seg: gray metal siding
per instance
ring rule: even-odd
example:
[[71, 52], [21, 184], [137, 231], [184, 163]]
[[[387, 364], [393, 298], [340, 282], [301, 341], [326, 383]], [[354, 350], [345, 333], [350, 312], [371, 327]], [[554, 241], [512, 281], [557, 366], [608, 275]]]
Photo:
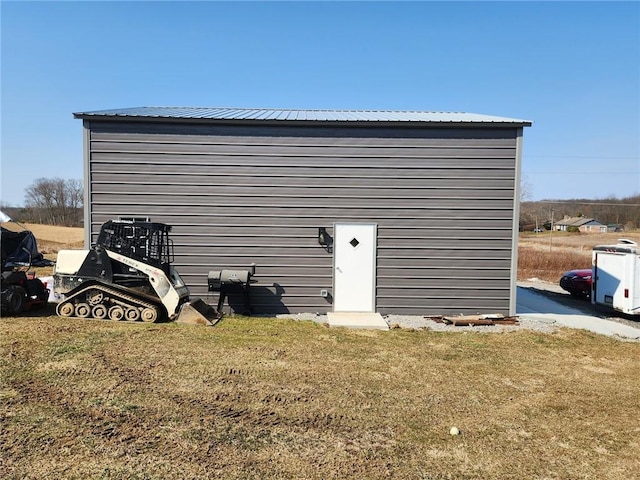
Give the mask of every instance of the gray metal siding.
[[509, 313], [518, 128], [405, 128], [229, 126], [131, 122], [84, 122], [90, 130], [88, 190], [92, 240], [104, 221], [121, 216], [141, 216], [173, 225], [176, 266], [194, 295], [208, 299], [206, 280], [208, 270], [246, 267], [254, 261], [257, 265], [256, 284], [252, 285], [252, 301], [256, 312], [330, 312], [331, 306], [320, 294], [320, 289], [332, 289], [332, 256], [317, 243], [317, 227], [326, 227], [331, 233], [334, 222], [376, 223], [378, 227], [377, 277], [377, 310], [382, 313], [434, 314], [492, 312]]

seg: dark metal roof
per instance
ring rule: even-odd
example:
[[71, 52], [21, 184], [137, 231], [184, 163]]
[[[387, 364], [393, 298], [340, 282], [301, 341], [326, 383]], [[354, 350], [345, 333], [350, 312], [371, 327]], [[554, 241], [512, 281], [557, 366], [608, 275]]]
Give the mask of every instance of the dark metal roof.
[[309, 122], [402, 122], [464, 124], [488, 123], [493, 124], [509, 124], [515, 126], [530, 126], [532, 121], [460, 112], [397, 111], [367, 110], [302, 110], [280, 109], [244, 108], [171, 107], [135, 107], [131, 108], [79, 112], [73, 114], [75, 118], [89, 119], [98, 117], [103, 118], [122, 118], [187, 119], [205, 119], [219, 121], [242, 121]]
[[556, 225], [560, 225], [580, 227], [589, 223], [595, 222], [595, 224], [605, 226], [603, 224], [593, 218], [583, 217], [569, 217], [555, 222]]

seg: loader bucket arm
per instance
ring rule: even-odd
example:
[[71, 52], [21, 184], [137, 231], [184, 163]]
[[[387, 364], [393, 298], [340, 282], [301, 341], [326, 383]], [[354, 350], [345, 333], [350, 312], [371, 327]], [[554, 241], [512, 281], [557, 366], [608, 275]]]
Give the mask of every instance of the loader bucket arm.
[[222, 318], [222, 313], [212, 306], [207, 304], [202, 299], [196, 299], [182, 305], [176, 319], [176, 323], [213, 326]]
[[149, 280], [152, 287], [165, 307], [169, 316], [170, 317], [176, 313], [180, 304], [189, 294], [188, 289], [184, 284], [177, 272], [172, 271], [169, 278], [162, 269], [145, 263], [136, 259], [105, 249], [109, 257], [113, 260], [122, 264], [132, 267], [146, 275]]
[[178, 323], [214, 326], [222, 316], [217, 310], [200, 299], [188, 301], [189, 291], [177, 272], [170, 266], [169, 277], [159, 268], [108, 250], [106, 250], [109, 257], [119, 262], [133, 267], [144, 273], [149, 277], [151, 285], [165, 307], [170, 318]]

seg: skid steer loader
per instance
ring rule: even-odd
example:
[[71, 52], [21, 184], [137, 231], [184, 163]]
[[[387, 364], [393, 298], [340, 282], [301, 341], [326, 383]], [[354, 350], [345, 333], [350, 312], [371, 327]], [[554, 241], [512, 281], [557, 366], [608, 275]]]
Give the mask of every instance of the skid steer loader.
[[222, 315], [214, 308], [199, 299], [190, 301], [188, 288], [172, 265], [173, 257], [173, 245], [169, 237], [171, 226], [160, 223], [119, 221], [112, 220], [103, 224], [95, 245], [89, 250], [59, 250], [54, 273], [54, 292], [62, 298], [56, 309], [58, 316], [69, 317], [151, 322], [174, 321], [181, 323], [215, 325]]

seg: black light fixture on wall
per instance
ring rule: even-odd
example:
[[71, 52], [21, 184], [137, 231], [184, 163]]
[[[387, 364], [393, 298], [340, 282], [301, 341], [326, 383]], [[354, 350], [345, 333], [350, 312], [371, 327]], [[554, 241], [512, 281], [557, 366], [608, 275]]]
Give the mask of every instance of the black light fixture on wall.
[[327, 231], [325, 227], [318, 227], [318, 242], [327, 252], [332, 253], [333, 249], [333, 239]]

